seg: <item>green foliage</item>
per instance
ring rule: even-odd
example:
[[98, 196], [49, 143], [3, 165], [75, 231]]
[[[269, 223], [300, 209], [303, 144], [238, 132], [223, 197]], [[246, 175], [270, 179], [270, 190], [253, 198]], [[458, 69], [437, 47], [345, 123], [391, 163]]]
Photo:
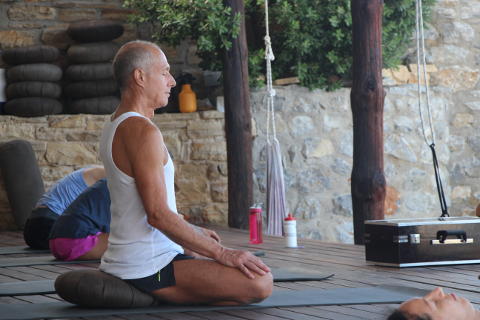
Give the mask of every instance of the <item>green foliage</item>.
[[238, 36], [240, 24], [240, 15], [232, 15], [230, 7], [225, 7], [222, 0], [123, 0], [123, 6], [134, 9], [136, 13], [130, 17], [132, 23], [150, 23], [153, 27], [153, 37], [155, 41], [175, 46], [185, 39], [195, 40], [197, 44], [197, 54], [203, 61], [202, 67], [211, 70], [221, 70], [222, 64], [222, 50], [231, 48], [231, 39]]
[[[276, 58], [271, 65], [275, 78], [298, 76], [302, 85], [312, 88], [325, 88], [332, 90], [341, 86], [342, 80], [349, 79], [351, 73], [352, 55], [351, 30], [352, 24], [350, 0], [271, 0], [269, 5], [270, 11], [270, 33], [274, 53]], [[133, 18], [133, 22], [148, 22], [154, 25], [154, 36], [157, 41], [177, 46], [181, 40], [189, 38], [197, 41], [198, 54], [202, 60], [201, 67], [212, 70], [222, 70], [223, 49], [230, 49], [232, 37], [238, 36], [240, 16], [232, 16], [230, 8], [226, 8], [221, 0], [125, 0], [124, 5], [134, 9], [137, 13]], [[384, 0], [383, 39], [383, 65], [388, 68], [397, 66], [405, 55], [407, 47], [411, 44], [415, 25], [415, 0]], [[264, 12], [264, 0], [245, 0], [245, 14], [249, 52], [249, 61], [250, 85], [255, 86], [262, 85], [265, 68], [263, 37], [265, 33]], [[428, 17], [435, 0], [423, 0], [425, 17]]]

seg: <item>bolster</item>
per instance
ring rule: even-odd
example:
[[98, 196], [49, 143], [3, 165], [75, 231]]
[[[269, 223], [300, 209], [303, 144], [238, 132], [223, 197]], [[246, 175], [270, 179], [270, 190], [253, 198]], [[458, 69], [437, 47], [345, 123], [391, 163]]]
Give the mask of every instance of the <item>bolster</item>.
[[90, 269], [81, 269], [67, 272], [56, 278], [55, 285], [56, 292], [59, 296], [68, 302], [84, 307], [126, 308], [152, 306], [157, 304], [157, 300], [151, 295], [141, 291], [121, 279], [98, 270]]

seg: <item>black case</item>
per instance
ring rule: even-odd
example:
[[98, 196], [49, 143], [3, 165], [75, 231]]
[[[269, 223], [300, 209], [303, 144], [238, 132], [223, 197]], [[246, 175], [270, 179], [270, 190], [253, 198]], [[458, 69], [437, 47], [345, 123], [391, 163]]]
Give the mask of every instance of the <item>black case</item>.
[[380, 265], [403, 267], [480, 263], [480, 218], [474, 217], [448, 217], [442, 218], [402, 219], [378, 220], [371, 220], [365, 221], [365, 239], [366, 261]]

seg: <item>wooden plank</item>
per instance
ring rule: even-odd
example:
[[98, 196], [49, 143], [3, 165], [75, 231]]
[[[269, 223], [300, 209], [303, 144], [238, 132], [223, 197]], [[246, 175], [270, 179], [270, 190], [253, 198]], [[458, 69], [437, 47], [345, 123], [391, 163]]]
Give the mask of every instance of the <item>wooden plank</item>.
[[193, 315], [203, 318], [201, 319], [218, 320], [236, 320], [245, 319], [238, 317], [234, 316], [221, 312], [217, 312], [211, 311], [213, 312], [204, 312], [192, 313], [188, 313], [186, 314]]
[[319, 315], [315, 316], [299, 313], [279, 308], [269, 308], [260, 310], [264, 313], [281, 318], [299, 320], [314, 320], [323, 319], [327, 319], [329, 318], [324, 318]]

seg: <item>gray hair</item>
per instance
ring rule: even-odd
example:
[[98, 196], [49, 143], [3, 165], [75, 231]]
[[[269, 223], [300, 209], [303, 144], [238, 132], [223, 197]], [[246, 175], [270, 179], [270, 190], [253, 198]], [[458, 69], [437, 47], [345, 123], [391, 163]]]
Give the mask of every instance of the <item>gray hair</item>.
[[131, 41], [123, 45], [118, 51], [113, 60], [113, 70], [114, 76], [121, 93], [127, 86], [131, 73], [136, 69], [141, 69], [148, 72], [150, 66], [154, 60], [154, 54], [149, 48], [161, 50], [155, 43], [139, 40], [134, 41]]

